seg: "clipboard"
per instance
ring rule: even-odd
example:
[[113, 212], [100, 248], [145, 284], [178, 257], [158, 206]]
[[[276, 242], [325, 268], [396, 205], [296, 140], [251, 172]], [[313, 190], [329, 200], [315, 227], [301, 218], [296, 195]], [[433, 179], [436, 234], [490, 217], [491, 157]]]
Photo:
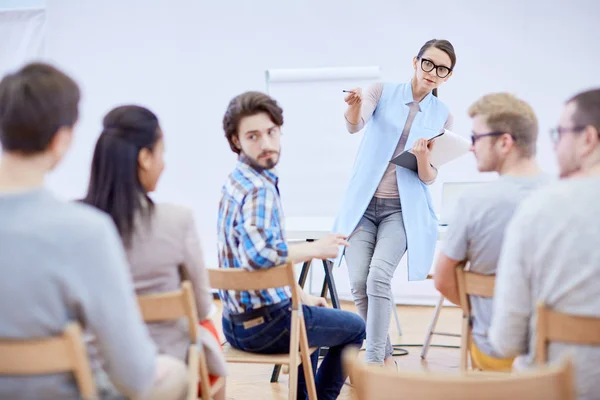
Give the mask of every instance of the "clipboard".
[[[439, 134], [427, 140], [429, 142], [437, 138], [436, 144], [431, 151], [430, 158], [431, 165], [436, 168], [461, 156], [469, 152], [471, 146], [471, 142], [463, 137], [444, 128]], [[403, 167], [418, 173], [417, 159], [415, 155], [408, 150], [406, 150], [391, 160], [390, 162], [398, 166]]]
[[[391, 160], [390, 162], [398, 166], [406, 168], [418, 173], [418, 165], [416, 157], [410, 150], [406, 150]], [[440, 133], [434, 136], [427, 140], [428, 143], [437, 138], [445, 134], [445, 130], [442, 130]]]

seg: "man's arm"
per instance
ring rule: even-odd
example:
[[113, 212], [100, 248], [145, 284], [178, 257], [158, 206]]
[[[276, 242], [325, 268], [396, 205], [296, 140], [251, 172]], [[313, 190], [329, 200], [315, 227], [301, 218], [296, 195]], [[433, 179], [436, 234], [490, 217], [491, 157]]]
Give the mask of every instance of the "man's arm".
[[244, 265], [248, 265], [254, 269], [268, 268], [286, 263], [288, 259], [295, 263], [305, 262], [316, 258], [321, 259], [332, 258], [337, 255], [339, 247], [348, 245], [344, 235], [338, 234], [330, 234], [314, 242], [296, 244], [288, 246], [281, 234], [280, 221], [274, 221], [272, 208], [276, 201], [275, 195], [272, 191], [265, 188], [256, 188], [253, 192], [247, 195], [242, 208], [242, 217], [243, 223], [237, 228], [240, 235], [240, 252], [242, 256]]
[[529, 336], [529, 323], [533, 310], [532, 297], [528, 275], [529, 265], [527, 258], [528, 254], [528, 245], [525, 241], [532, 235], [530, 222], [527, 222], [522, 214], [517, 212], [507, 228], [496, 274], [492, 321], [488, 334], [491, 345], [504, 357], [508, 358], [527, 353]]
[[298, 243], [290, 244], [288, 248], [289, 253], [289, 259], [296, 263], [301, 263], [309, 261], [315, 258], [315, 254], [317, 253], [315, 246], [316, 246], [316, 242], [304, 242]]
[[316, 241], [300, 243], [289, 245], [289, 259], [295, 263], [307, 262], [313, 259], [322, 259], [335, 258], [338, 253], [339, 247], [348, 245], [345, 235], [339, 234], [329, 234]]
[[458, 202], [454, 213], [454, 217], [449, 226], [445, 236], [444, 246], [436, 262], [434, 273], [434, 281], [436, 289], [442, 293], [447, 299], [455, 304], [460, 305], [460, 299], [458, 293], [458, 289], [455, 270], [458, 265], [466, 261], [470, 237], [470, 204], [467, 197], [463, 196]]
[[435, 287], [444, 297], [453, 303], [460, 306], [460, 299], [455, 271], [457, 266], [461, 264], [463, 261], [456, 260], [447, 256], [442, 252], [439, 256], [435, 265], [434, 278]]

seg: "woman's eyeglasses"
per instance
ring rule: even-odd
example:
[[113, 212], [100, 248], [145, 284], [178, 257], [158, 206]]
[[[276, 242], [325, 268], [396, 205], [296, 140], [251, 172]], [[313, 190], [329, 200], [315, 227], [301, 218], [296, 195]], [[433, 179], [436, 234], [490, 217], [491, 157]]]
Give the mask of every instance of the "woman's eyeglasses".
[[435, 67], [436, 73], [436, 74], [439, 78], [443, 78], [447, 77], [452, 70], [452, 69], [445, 66], [439, 66], [435, 64], [430, 60], [425, 58], [421, 58], [421, 69], [425, 72], [431, 72]]

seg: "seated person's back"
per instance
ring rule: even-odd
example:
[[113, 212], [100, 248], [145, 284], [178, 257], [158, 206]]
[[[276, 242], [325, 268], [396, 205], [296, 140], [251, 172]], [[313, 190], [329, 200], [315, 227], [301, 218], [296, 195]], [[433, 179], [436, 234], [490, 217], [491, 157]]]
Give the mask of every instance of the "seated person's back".
[[[494, 181], [478, 185], [464, 194], [458, 202], [446, 235], [441, 256], [435, 271], [436, 287], [450, 300], [458, 304], [459, 300], [454, 269], [461, 263], [467, 263], [470, 271], [487, 275], [495, 274], [504, 238], [505, 228], [521, 201], [540, 186], [550, 181], [548, 176], [541, 173], [535, 160], [535, 143], [537, 139], [537, 120], [533, 111], [526, 103], [510, 95], [501, 93], [484, 96], [471, 106], [470, 115], [473, 119], [473, 152], [480, 172], [497, 172], [502, 176]], [[471, 349], [474, 359], [482, 369], [510, 369], [512, 360], [500, 361], [487, 339], [487, 331], [491, 323], [493, 299], [470, 295], [472, 314], [472, 332], [474, 344]]]
[[[174, 291], [180, 289], [183, 278], [192, 283], [200, 327], [199, 344], [203, 346], [208, 362], [209, 369], [214, 375], [225, 376], [226, 366], [214, 327], [208, 318], [213, 303], [199, 239], [191, 210], [171, 204], [155, 204], [147, 194], [155, 190], [164, 168], [164, 137], [157, 116], [148, 109], [135, 105], [127, 105], [114, 108], [103, 119], [103, 130], [95, 146], [88, 190], [84, 202], [108, 213], [112, 218], [123, 240], [137, 295]], [[182, 361], [186, 360], [190, 344], [189, 327], [186, 318], [178, 320], [149, 323], [148, 327], [152, 338], [156, 343], [160, 353], [172, 356]], [[224, 391], [216, 397], [224, 399]]]
[[[600, 224], [600, 89], [581, 93], [566, 103], [554, 141], [562, 180], [542, 189], [523, 202], [507, 229], [505, 243], [499, 262], [493, 316], [489, 337], [494, 349], [505, 356], [523, 355], [514, 362], [516, 367], [533, 366], [536, 348], [536, 308], [538, 301], [556, 312], [600, 318]], [[564, 356], [573, 357], [579, 399], [600, 399], [600, 346], [574, 345], [552, 341], [548, 347], [548, 362], [557, 362]]]
[[[126, 250], [137, 295], [172, 291], [180, 289], [183, 278], [189, 279], [193, 288], [199, 320], [208, 318], [213, 302], [208, 287], [208, 279], [191, 210], [175, 205], [162, 203], [155, 206], [147, 225], [140, 218], [136, 223], [131, 245]], [[185, 320], [154, 323], [148, 325], [152, 337], [157, 344], [161, 353], [169, 354], [183, 360], [187, 357], [187, 350], [189, 346], [189, 329]]]
[[[466, 193], [458, 205], [455, 217], [449, 227], [444, 246], [442, 250], [446, 256], [456, 260], [468, 260], [469, 271], [487, 275], [495, 275], [504, 236], [504, 231], [520, 202], [541, 185], [548, 182], [548, 176], [541, 175], [530, 177], [520, 177], [504, 176], [491, 183], [484, 183], [479, 187]], [[494, 354], [487, 337], [487, 331], [491, 322], [493, 299], [476, 296], [470, 296], [472, 310], [473, 338], [478, 348], [487, 354]]]
[[[3, 79], [0, 85], [0, 139], [3, 151], [0, 167], [0, 272], [4, 278], [0, 281], [0, 339], [37, 339], [60, 335], [69, 321], [76, 321], [97, 335], [100, 351], [110, 364], [108, 375], [128, 396], [143, 396], [151, 389], [156, 369], [156, 350], [139, 315], [123, 249], [113, 223], [107, 216], [85, 205], [64, 202], [43, 188], [44, 177], [61, 159], [69, 146], [77, 114], [79, 90], [75, 82], [58, 70], [43, 64], [32, 64]], [[73, 375], [67, 373], [26, 377], [0, 376], [0, 398], [21, 399], [79, 398]]]
[[[537, 193], [525, 202], [507, 232], [507, 240], [500, 266], [503, 270], [498, 279], [498, 304], [494, 309], [499, 311], [499, 319], [494, 321], [505, 326], [501, 333], [491, 328], [492, 343], [499, 351], [512, 353], [514, 348], [506, 343], [522, 340], [528, 350], [525, 356], [516, 361], [517, 366], [534, 365], [536, 337], [536, 318], [531, 318], [522, 324], [511, 317], [533, 313], [539, 300], [552, 310], [564, 313], [600, 318], [600, 224], [600, 176], [583, 178], [575, 178], [555, 184]], [[548, 346], [548, 361], [553, 362], [559, 361], [563, 355], [570, 355], [574, 358], [579, 386], [584, 387], [589, 399], [597, 399], [600, 394], [600, 346], [580, 346], [553, 342]], [[523, 282], [517, 286], [516, 279]], [[520, 289], [527, 285], [526, 292]], [[508, 337], [500, 338], [500, 334]]]

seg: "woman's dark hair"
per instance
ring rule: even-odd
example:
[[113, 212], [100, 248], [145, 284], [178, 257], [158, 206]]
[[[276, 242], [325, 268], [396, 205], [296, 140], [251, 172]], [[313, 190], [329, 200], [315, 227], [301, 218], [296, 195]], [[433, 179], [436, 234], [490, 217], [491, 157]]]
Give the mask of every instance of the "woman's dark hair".
[[[420, 59], [423, 55], [427, 49], [433, 47], [445, 52], [449, 57], [451, 61], [451, 67], [450, 65], [451, 71], [455, 67], [456, 63], [456, 54], [453, 45], [449, 41], [445, 40], [431, 39], [424, 44], [419, 51], [416, 58]], [[437, 88], [432, 91], [433, 95], [437, 97], [438, 93]]]
[[138, 156], [143, 147], [152, 151], [162, 135], [156, 115], [146, 108], [134, 105], [124, 105], [111, 110], [105, 117], [103, 121], [103, 130], [96, 144], [92, 162], [90, 181], [87, 194], [83, 202], [93, 206], [109, 214], [112, 218], [126, 247], [130, 245], [134, 229], [134, 219], [138, 211], [143, 217], [147, 217], [153, 212], [153, 204], [139, 180], [138, 171]]

